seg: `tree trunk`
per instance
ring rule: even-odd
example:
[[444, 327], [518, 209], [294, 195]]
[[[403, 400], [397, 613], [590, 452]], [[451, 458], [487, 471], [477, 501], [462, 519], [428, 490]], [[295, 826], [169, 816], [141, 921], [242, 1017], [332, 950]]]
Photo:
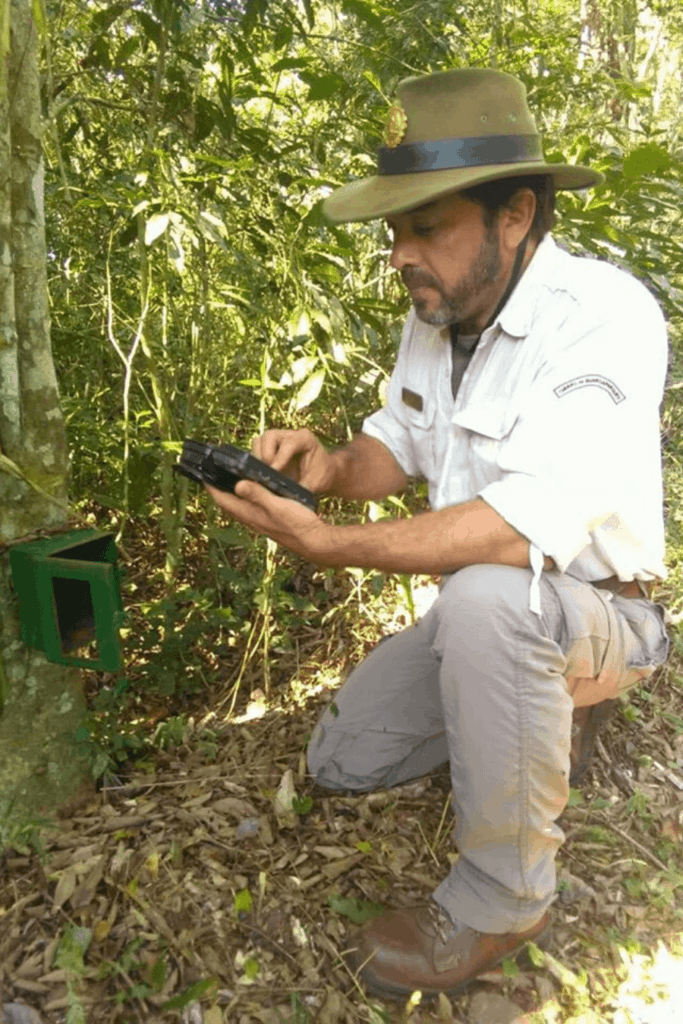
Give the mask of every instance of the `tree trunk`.
[[56, 811], [82, 790], [87, 771], [74, 753], [73, 737], [85, 711], [79, 671], [48, 663], [39, 651], [27, 649], [19, 640], [18, 612], [10, 580], [8, 546], [19, 538], [40, 529], [58, 527], [67, 521], [66, 489], [67, 467], [66, 439], [50, 345], [43, 205], [42, 134], [38, 70], [38, 35], [30, 0], [1, 0], [0, 63], [0, 706], [0, 844], [8, 832], [7, 818], [15, 822]]

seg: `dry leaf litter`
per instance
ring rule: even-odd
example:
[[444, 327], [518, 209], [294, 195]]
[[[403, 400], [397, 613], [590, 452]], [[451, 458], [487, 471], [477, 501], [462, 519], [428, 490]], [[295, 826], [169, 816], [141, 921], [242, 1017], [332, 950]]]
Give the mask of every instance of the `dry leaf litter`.
[[[526, 1020], [536, 1006], [557, 1007], [567, 970], [618, 970], [617, 939], [626, 935], [650, 946], [680, 931], [679, 891], [675, 876], [683, 833], [683, 732], [676, 717], [679, 694], [664, 669], [656, 683], [657, 716], [648, 716], [647, 700], [640, 700], [642, 713], [632, 721], [620, 714], [605, 729], [588, 783], [560, 820], [568, 839], [560, 853], [554, 934], [549, 956], [542, 967], [504, 965], [482, 976], [464, 995], [426, 1003], [416, 997], [405, 1007], [367, 997], [344, 961], [343, 952], [353, 944], [354, 928], [347, 913], [377, 904], [408, 905], [423, 900], [449, 869], [454, 857], [449, 783], [445, 773], [391, 790], [356, 796], [323, 795], [306, 775], [304, 745], [322, 706], [319, 698], [302, 707], [273, 706], [263, 717], [218, 729], [218, 750], [213, 759], [191, 745], [157, 753], [154, 774], [107, 786], [74, 815], [44, 834], [45, 856], [10, 851], [0, 863], [0, 999], [10, 1024], [55, 1024], [80, 1020], [74, 1006], [82, 1007], [89, 1024], [182, 1020], [187, 1024], [278, 1024], [447, 1021], [483, 1024]], [[64, 955], [66, 933], [83, 951], [80, 959]], [[168, 1002], [190, 992], [190, 1004], [175, 1008]]]

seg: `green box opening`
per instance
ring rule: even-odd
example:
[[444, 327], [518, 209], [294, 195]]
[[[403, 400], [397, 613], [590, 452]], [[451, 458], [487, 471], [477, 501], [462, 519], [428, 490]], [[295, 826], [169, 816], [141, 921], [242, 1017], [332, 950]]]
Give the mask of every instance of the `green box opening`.
[[120, 571], [116, 564], [117, 554], [112, 535], [95, 530], [79, 530], [15, 546], [10, 550], [10, 561], [15, 589], [19, 598], [23, 640], [27, 645], [43, 651], [49, 660], [60, 663], [116, 672], [122, 667], [118, 631], [123, 619], [120, 591]]

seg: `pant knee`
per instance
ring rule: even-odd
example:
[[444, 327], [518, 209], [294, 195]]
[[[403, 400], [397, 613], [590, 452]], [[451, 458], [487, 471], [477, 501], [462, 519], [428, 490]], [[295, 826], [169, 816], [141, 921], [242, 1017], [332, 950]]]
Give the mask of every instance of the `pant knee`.
[[525, 569], [494, 565], [476, 565], [466, 567], [454, 574], [448, 581], [438, 598], [438, 618], [441, 630], [446, 629], [449, 634], [467, 639], [479, 636], [484, 643], [487, 635], [497, 635], [502, 631], [509, 633], [517, 630], [521, 623], [530, 624], [529, 595], [531, 572]]
[[331, 714], [329, 708], [316, 725], [306, 752], [308, 771], [319, 786], [333, 792], [370, 789], [372, 785], [367, 779], [357, 777], [353, 770], [352, 760], [345, 756], [349, 743], [349, 737], [334, 727], [334, 720], [329, 721]]
[[531, 570], [503, 565], [476, 564], [464, 567], [451, 576], [445, 585], [440, 596], [440, 602], [445, 599], [447, 603], [465, 603], [468, 607], [476, 606], [485, 609], [502, 604], [521, 609], [528, 607], [528, 592], [531, 580]]
[[368, 792], [380, 788], [388, 788], [428, 774], [448, 760], [449, 754], [446, 736], [442, 730], [428, 736], [414, 735], [388, 729], [347, 732], [333, 727], [327, 730], [323, 719], [316, 728], [307, 750], [307, 760], [309, 772], [321, 787], [334, 791]]
[[349, 764], [347, 759], [343, 754], [343, 740], [339, 745], [330, 743], [330, 737], [326, 737], [319, 723], [306, 751], [308, 771], [318, 786], [331, 792], [363, 792], [375, 788], [374, 781], [355, 772], [352, 760]]

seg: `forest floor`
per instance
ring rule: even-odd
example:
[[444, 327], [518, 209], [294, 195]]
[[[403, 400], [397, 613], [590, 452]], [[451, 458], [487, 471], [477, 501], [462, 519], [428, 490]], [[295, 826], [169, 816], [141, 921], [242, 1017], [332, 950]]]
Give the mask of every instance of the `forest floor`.
[[[203, 651], [202, 685], [162, 698], [158, 674], [146, 689], [142, 647], [129, 673], [135, 697], [121, 715], [153, 740], [137, 758], [108, 773], [90, 802], [42, 833], [42, 851], [17, 843], [0, 862], [0, 1003], [26, 1003], [41, 1012], [43, 1022], [150, 1023], [181, 1018], [188, 1024], [340, 1024], [441, 1021], [510, 1024], [514, 1021], [637, 1024], [672, 1024], [683, 1001], [683, 901], [683, 673], [678, 650], [648, 686], [634, 691], [603, 731], [589, 776], [559, 820], [567, 838], [558, 856], [558, 887], [551, 944], [547, 953], [530, 949], [520, 966], [507, 960], [456, 997], [401, 1006], [368, 997], [343, 958], [358, 925], [381, 906], [422, 902], [448, 871], [455, 856], [449, 782], [445, 773], [394, 789], [352, 797], [319, 794], [306, 772], [304, 749], [318, 716], [349, 669], [381, 636], [409, 623], [434, 598], [434, 581], [419, 580], [409, 594], [390, 579], [381, 593], [371, 580], [301, 568], [286, 580], [281, 593], [299, 596], [299, 607], [318, 594], [329, 606], [314, 629], [307, 611], [285, 610], [287, 643], [273, 634], [266, 679], [256, 621], [241, 646], [221, 646], [220, 634], [196, 633], [181, 658], [189, 676]], [[140, 553], [129, 552], [129, 596], [137, 594], [130, 636], [142, 636], [150, 621], [162, 574], [135, 575]], [[88, 685], [91, 702], [112, 690], [113, 678], [91, 674]], [[188, 565], [206, 566], [206, 553], [196, 550]], [[181, 586], [175, 608], [188, 606]]]

